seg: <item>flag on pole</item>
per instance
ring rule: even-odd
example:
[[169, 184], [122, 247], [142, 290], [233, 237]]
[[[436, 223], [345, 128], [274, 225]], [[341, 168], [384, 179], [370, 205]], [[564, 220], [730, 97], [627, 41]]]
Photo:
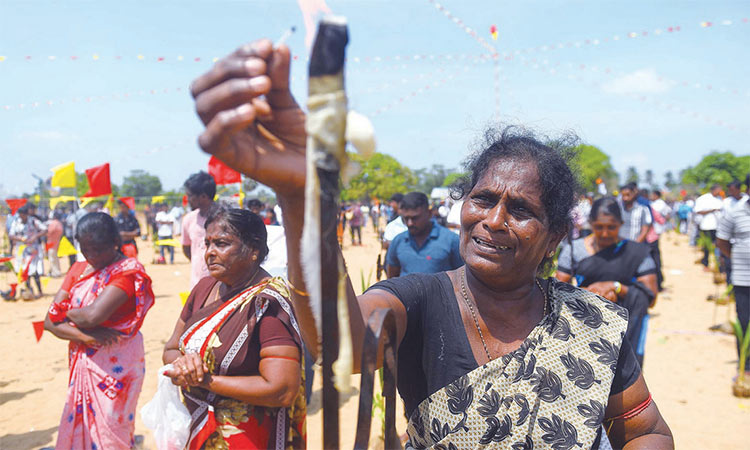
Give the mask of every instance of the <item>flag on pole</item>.
[[111, 194], [110, 169], [109, 162], [101, 165], [85, 170], [89, 185], [89, 190], [83, 197], [97, 197]]
[[125, 204], [129, 209], [134, 210], [135, 210], [135, 201], [134, 197], [119, 197], [119, 201]]
[[184, 292], [180, 292], [179, 294], [181, 301], [181, 302], [183, 306], [186, 302], [186, 301], [189, 296], [190, 292], [188, 291]]
[[162, 195], [152, 196], [151, 203], [153, 204], [157, 204], [166, 202], [166, 196]]
[[76, 196], [68, 196], [62, 195], [64, 196], [52, 197], [49, 199], [50, 209], [55, 209], [58, 204], [62, 202], [76, 201]]
[[114, 199], [113, 195], [110, 195], [107, 200], [106, 205], [105, 203], [105, 208], [110, 214], [114, 214]]
[[240, 173], [229, 167], [220, 160], [213, 156], [209, 159], [208, 168], [209, 175], [212, 175], [217, 185], [222, 185], [242, 182]]
[[76, 249], [67, 238], [63, 236], [60, 242], [57, 253], [58, 257], [63, 257], [71, 255], [75, 255], [78, 253]]
[[52, 168], [53, 175], [51, 179], [51, 187], [68, 188], [76, 188], [76, 179], [75, 166], [73, 161], [67, 163], [61, 164]]
[[19, 208], [20, 208], [26, 204], [28, 200], [26, 198], [22, 198], [20, 199], [6, 199], [5, 201], [11, 210], [11, 215], [15, 215]]

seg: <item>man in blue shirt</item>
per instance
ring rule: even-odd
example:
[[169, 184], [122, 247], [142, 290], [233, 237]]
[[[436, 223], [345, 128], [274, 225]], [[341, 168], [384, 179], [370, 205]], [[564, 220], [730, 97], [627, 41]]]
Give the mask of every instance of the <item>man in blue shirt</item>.
[[444, 227], [440, 226], [432, 217], [427, 196], [420, 192], [413, 192], [404, 196], [399, 206], [400, 215], [408, 229], [395, 237], [390, 244], [386, 257], [388, 279], [412, 273], [433, 273], [456, 269], [464, 264], [459, 252], [459, 236]]

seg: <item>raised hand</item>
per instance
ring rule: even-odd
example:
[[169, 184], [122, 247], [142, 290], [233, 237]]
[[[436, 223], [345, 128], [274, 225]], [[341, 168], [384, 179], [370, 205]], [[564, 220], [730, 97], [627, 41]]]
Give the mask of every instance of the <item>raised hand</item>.
[[196, 110], [207, 129], [199, 136], [199, 144], [204, 151], [214, 155], [236, 170], [270, 187], [282, 195], [302, 196], [305, 177], [305, 115], [296, 102], [289, 89], [290, 51], [284, 44], [275, 50], [270, 41], [263, 39], [241, 47], [230, 55], [217, 62], [211, 70], [194, 81], [190, 89], [196, 103]]

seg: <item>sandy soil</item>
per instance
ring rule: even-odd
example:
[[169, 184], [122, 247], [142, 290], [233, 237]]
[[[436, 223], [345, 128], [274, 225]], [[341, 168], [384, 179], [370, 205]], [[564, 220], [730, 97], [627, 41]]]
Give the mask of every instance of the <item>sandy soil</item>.
[[[652, 314], [648, 338], [644, 373], [655, 400], [672, 429], [678, 449], [749, 449], [747, 431], [750, 427], [750, 399], [738, 399], [732, 396], [730, 386], [736, 362], [733, 337], [708, 331], [709, 325], [734, 317], [733, 307], [720, 306], [714, 312], [714, 305], [704, 299], [715, 290], [710, 276], [694, 264], [697, 254], [682, 236], [669, 236], [663, 239], [662, 248], [668, 292], [662, 295]], [[4, 361], [0, 368], [0, 449], [35, 449], [54, 445], [58, 423], [64, 402], [67, 383], [66, 343], [47, 333], [36, 343], [31, 322], [43, 318], [52, 296], [40, 300], [0, 303], [0, 340], [5, 344]], [[156, 304], [149, 313], [142, 329], [146, 346], [147, 376], [139, 401], [139, 407], [151, 399], [156, 389], [156, 371], [161, 365], [161, 352], [181, 308], [179, 293], [186, 290], [189, 278], [189, 262], [179, 254], [174, 265], [153, 265], [151, 243], [140, 243], [141, 258], [154, 281]], [[365, 246], [351, 248], [348, 235], [344, 251], [355, 288], [360, 291], [361, 279], [375, 281], [375, 261], [379, 247], [371, 228], [367, 227], [364, 234]], [[322, 448], [322, 414], [320, 410], [320, 378], [318, 374], [308, 417], [309, 449]], [[356, 423], [358, 390], [344, 402], [341, 412], [342, 448], [352, 448]], [[145, 436], [144, 448], [156, 448], [149, 433], [138, 417], [135, 432]], [[405, 425], [399, 400], [397, 429], [402, 433]], [[54, 293], [62, 280], [56, 279], [49, 283], [45, 292]], [[5, 288], [12, 277], [0, 273], [0, 287]], [[373, 424], [373, 435], [377, 434], [380, 424]], [[355, 375], [353, 385], [360, 385]]]

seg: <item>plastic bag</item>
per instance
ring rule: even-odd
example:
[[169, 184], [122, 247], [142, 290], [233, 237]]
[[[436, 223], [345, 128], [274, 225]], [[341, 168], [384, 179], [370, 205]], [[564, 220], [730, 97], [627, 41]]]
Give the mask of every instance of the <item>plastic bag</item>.
[[145, 426], [153, 432], [158, 450], [178, 450], [184, 448], [189, 437], [191, 417], [186, 407], [181, 400], [178, 386], [172, 384], [171, 379], [163, 374], [168, 370], [172, 370], [172, 365], [168, 364], [159, 369], [157, 391], [152, 399], [140, 409], [141, 418]]

